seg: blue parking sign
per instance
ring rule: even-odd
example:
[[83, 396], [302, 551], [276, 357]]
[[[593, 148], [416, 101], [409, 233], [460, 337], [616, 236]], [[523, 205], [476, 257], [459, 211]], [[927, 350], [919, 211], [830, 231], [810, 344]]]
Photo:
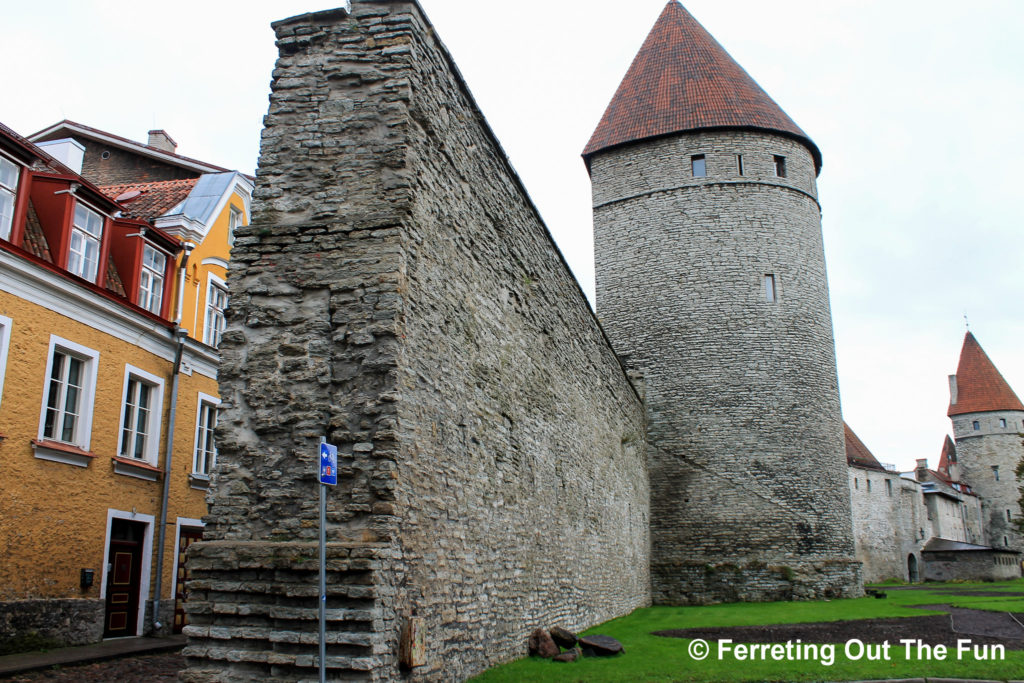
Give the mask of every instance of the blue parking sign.
[[320, 456], [319, 483], [327, 485], [337, 485], [337, 447], [333, 445], [325, 443], [320, 443]]

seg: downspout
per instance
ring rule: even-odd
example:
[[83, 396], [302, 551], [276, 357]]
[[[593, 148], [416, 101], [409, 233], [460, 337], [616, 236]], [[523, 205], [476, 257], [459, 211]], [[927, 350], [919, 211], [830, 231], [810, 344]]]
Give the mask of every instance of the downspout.
[[176, 410], [178, 400], [180, 372], [184, 346], [188, 331], [180, 326], [182, 311], [182, 300], [187, 263], [191, 252], [195, 244], [186, 241], [183, 245], [184, 252], [179, 269], [179, 293], [173, 333], [177, 343], [173, 368], [165, 452], [165, 461], [161, 507], [158, 532], [157, 567], [155, 585], [152, 602], [154, 632], [158, 632], [162, 627], [160, 620], [160, 603], [162, 592], [162, 580], [164, 568], [164, 556], [168, 510], [168, 504], [175, 430]]

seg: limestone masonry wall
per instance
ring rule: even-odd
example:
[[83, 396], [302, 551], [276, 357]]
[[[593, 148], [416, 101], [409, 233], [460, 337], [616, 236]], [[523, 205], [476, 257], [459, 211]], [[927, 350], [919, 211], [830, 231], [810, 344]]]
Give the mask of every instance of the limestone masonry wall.
[[[525, 654], [526, 636], [536, 626], [586, 627], [649, 603], [648, 481], [642, 405], [544, 226], [429, 23], [414, 2], [354, 2], [352, 16], [339, 9], [275, 23], [280, 51], [262, 145], [252, 224], [238, 232], [229, 274], [232, 302], [223, 350], [219, 467], [212, 484], [206, 540], [190, 547], [194, 575], [185, 681], [315, 678], [316, 597], [307, 584], [315, 560], [317, 503], [314, 460], [321, 435], [339, 446], [339, 485], [329, 491], [329, 665], [335, 678], [374, 680], [461, 680], [492, 664]], [[396, 662], [399, 629], [411, 614], [422, 618], [427, 664], [407, 671]]]
[[[602, 151], [590, 158], [593, 187], [598, 314], [616, 350], [645, 378], [651, 477], [653, 601], [668, 603], [858, 595], [860, 565], [855, 562], [843, 436], [814, 167], [808, 148], [790, 138], [748, 130], [671, 135]], [[692, 177], [690, 158], [705, 154], [707, 177]], [[773, 275], [777, 301], [767, 301], [764, 276]], [[786, 177], [775, 176], [773, 156], [786, 158]], [[742, 176], [736, 155], [743, 156]]]
[[862, 575], [865, 583], [881, 582], [890, 579], [909, 580], [909, 556], [914, 554], [917, 565], [921, 562], [921, 550], [926, 540], [931, 537], [931, 525], [918, 482], [901, 478], [899, 473], [851, 466], [849, 472], [853, 526], [855, 533], [856, 558], [862, 562]]

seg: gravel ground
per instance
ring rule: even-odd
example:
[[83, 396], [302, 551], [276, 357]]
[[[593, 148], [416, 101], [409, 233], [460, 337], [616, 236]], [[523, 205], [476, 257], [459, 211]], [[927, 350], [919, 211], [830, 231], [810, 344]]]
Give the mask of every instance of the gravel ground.
[[169, 653], [124, 658], [17, 674], [12, 677], [0, 679], [12, 683], [33, 683], [39, 681], [48, 681], [66, 683], [177, 683], [177, 673], [185, 666], [184, 658], [178, 653]]

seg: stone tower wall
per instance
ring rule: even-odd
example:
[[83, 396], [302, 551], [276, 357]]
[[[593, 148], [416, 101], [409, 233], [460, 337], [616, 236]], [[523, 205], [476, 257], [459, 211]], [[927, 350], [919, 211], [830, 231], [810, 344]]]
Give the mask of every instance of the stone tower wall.
[[[1024, 413], [1017, 411], [996, 411], [958, 415], [951, 418], [959, 463], [963, 480], [970, 485], [982, 501], [983, 524], [988, 544], [998, 548], [1007, 547], [1024, 552], [1024, 538], [1017, 524], [1021, 517], [1019, 481], [1016, 475], [1016, 469], [1024, 459]], [[993, 469], [993, 465], [998, 467], [998, 480]], [[976, 420], [979, 428], [975, 430], [973, 425]], [[1005, 427], [1001, 425], [1000, 420], [1005, 420]]]
[[[262, 146], [252, 224], [239, 231], [229, 276], [232, 298], [221, 379], [224, 407], [206, 540], [193, 546], [187, 681], [315, 678], [316, 631], [315, 548], [317, 506], [314, 457], [321, 435], [339, 446], [340, 483], [329, 495], [328, 674], [348, 680], [461, 680], [493, 664], [526, 654], [526, 635], [539, 625], [584, 628], [649, 603], [649, 497], [643, 406], [524, 190], [433, 30], [415, 2], [354, 2], [352, 17], [337, 9], [275, 23], [280, 52]], [[412, 614], [422, 620], [427, 663], [408, 672], [397, 663], [399, 631]]]
[[[653, 600], [658, 603], [851, 595], [860, 591], [854, 552], [843, 433], [813, 160], [806, 147], [786, 137], [750, 132], [722, 131], [671, 136], [603, 151], [590, 159], [594, 201], [598, 313], [617, 351], [645, 377], [650, 443]], [[692, 178], [690, 159], [705, 154], [708, 177]], [[779, 301], [766, 302], [764, 275], [774, 275]], [[786, 157], [786, 178], [774, 176], [773, 154]], [[737, 153], [743, 156], [744, 176], [738, 175]]]

